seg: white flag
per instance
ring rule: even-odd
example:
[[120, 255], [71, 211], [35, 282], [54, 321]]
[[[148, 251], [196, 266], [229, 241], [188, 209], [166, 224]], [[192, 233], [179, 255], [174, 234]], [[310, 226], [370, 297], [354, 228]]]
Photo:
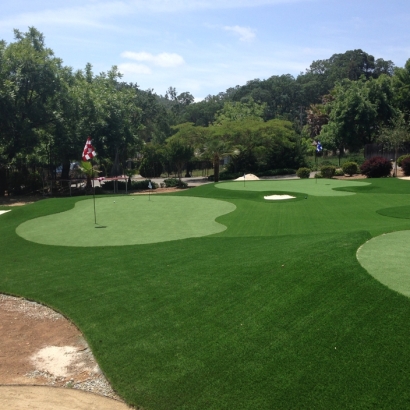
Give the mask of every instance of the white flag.
[[150, 189], [152, 189], [152, 185], [150, 180], [149, 182], [148, 187]]

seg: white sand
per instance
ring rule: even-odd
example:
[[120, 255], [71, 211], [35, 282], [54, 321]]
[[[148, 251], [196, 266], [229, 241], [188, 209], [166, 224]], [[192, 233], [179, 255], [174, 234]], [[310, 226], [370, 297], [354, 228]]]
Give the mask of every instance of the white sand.
[[283, 200], [295, 198], [294, 196], [286, 195], [272, 195], [268, 196], [264, 196], [264, 199], [267, 200]]
[[61, 347], [53, 346], [47, 346], [39, 351], [31, 357], [31, 361], [36, 367], [40, 369], [56, 376], [64, 377], [69, 376], [69, 367], [76, 360], [78, 355], [76, 347], [66, 346]]
[[[258, 177], [253, 174], [246, 174], [245, 177], [245, 181], [250, 180], [261, 180]], [[233, 181], [244, 181], [244, 176], [242, 176], [238, 178]]]
[[0, 210], [0, 215], [11, 211], [9, 210], [2, 210], [1, 212]]

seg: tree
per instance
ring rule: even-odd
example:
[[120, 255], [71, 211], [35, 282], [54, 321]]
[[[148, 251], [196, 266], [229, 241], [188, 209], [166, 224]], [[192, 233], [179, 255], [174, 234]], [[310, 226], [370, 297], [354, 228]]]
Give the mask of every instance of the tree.
[[378, 137], [378, 142], [388, 149], [394, 150], [395, 171], [394, 175], [397, 176], [397, 161], [398, 153], [399, 149], [403, 148], [405, 144], [410, 141], [410, 135], [408, 126], [405, 121], [403, 113], [399, 113], [395, 118], [391, 120], [389, 125], [382, 128]]
[[177, 170], [178, 178], [181, 179], [182, 174], [182, 170], [186, 164], [190, 161], [194, 154], [194, 150], [192, 146], [185, 144], [182, 140], [174, 139], [167, 144], [166, 149], [166, 155], [169, 161], [174, 164]]
[[[40, 129], [46, 129], [52, 126], [56, 118], [56, 107], [60, 85], [59, 73], [62, 67], [62, 61], [55, 57], [51, 49], [45, 47], [44, 35], [31, 26], [25, 34], [15, 29], [15, 42], [7, 45], [4, 41], [0, 42], [0, 144], [3, 158], [8, 163], [12, 163], [18, 154], [24, 158], [33, 153], [39, 143]], [[0, 195], [4, 195], [4, 185], [0, 190]], [[5, 177], [3, 172], [0, 179]], [[5, 163], [1, 168], [4, 170]]]
[[405, 117], [406, 121], [408, 121], [410, 117], [410, 58], [406, 63], [404, 68], [396, 68], [394, 72], [393, 80], [393, 84], [394, 94], [399, 108]]
[[393, 104], [391, 80], [388, 76], [382, 76], [377, 79], [372, 79], [367, 81], [363, 78], [358, 81], [345, 80], [337, 84], [332, 92], [333, 100], [324, 106], [328, 109], [329, 120], [328, 124], [324, 125], [320, 134], [320, 139], [324, 147], [333, 150], [339, 150], [339, 159], [346, 148], [352, 151], [356, 151], [365, 145], [374, 141], [381, 126], [391, 119], [396, 114], [396, 109]]

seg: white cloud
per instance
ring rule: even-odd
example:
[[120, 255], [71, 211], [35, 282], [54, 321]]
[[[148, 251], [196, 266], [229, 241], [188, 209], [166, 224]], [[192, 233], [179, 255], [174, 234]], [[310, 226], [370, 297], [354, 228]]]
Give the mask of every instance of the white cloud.
[[150, 74], [152, 73], [151, 69], [147, 66], [142, 64], [130, 63], [123, 63], [118, 65], [118, 71], [123, 74], [125, 75], [146, 74]]
[[151, 63], [154, 65], [162, 67], [177, 67], [185, 63], [183, 57], [175, 53], [166, 53], [166, 52], [155, 55], [145, 52], [139, 52], [139, 53], [128, 51], [124, 51], [126, 52], [121, 53], [121, 57], [127, 58], [132, 60]]
[[232, 32], [237, 35], [239, 36], [240, 41], [244, 41], [245, 42], [253, 40], [256, 37], [255, 33], [251, 28], [238, 26], [237, 25], [235, 26], [226, 26], [225, 25], [224, 30]]
[[0, 20], [0, 25], [2, 28], [11, 27], [22, 27], [33, 26], [37, 27], [45, 25], [59, 25], [82, 26], [93, 26], [102, 27], [101, 21], [108, 18], [127, 15], [132, 11], [132, 6], [121, 1], [115, 1], [117, 2], [95, 3], [79, 7], [48, 9], [37, 12], [30, 12], [17, 15]]
[[0, 28], [5, 29], [19, 27], [35, 26], [39, 27], [47, 25], [95, 26], [99, 27], [103, 27], [102, 22], [113, 17], [121, 15], [122, 16], [134, 14], [188, 12], [202, 10], [234, 9], [255, 7], [267, 5], [271, 5], [306, 2], [316, 1], [314, 0], [221, 0], [217, 1], [213, 0], [126, 0], [102, 1], [96, 0], [84, 5], [84, 2], [72, 0], [72, 7], [60, 7], [57, 1], [54, 7], [50, 5], [42, 10], [4, 16], [0, 21]]

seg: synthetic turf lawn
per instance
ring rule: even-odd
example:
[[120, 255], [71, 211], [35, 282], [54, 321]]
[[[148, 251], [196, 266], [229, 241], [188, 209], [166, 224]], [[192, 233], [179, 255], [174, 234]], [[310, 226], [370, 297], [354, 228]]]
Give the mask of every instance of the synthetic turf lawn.
[[23, 238], [34, 242], [49, 245], [80, 246], [117, 246], [153, 243], [187, 238], [204, 236], [220, 232], [227, 227], [214, 221], [220, 215], [236, 210], [232, 203], [212, 199], [196, 198], [192, 197], [186, 198], [153, 195], [151, 198], [144, 196], [96, 197], [97, 226], [95, 225], [93, 200], [89, 199], [77, 202], [74, 208], [68, 211], [29, 220], [20, 225], [15, 232]]
[[232, 190], [265, 191], [269, 191], [273, 193], [277, 191], [286, 192], [299, 192], [315, 196], [343, 196], [352, 195], [352, 192], [340, 191], [335, 191], [334, 188], [349, 187], [360, 187], [368, 185], [370, 184], [368, 182], [360, 181], [353, 181], [326, 179], [304, 179], [300, 180], [271, 180], [249, 181], [244, 183], [239, 181], [232, 182], [224, 182], [216, 184], [216, 187], [220, 189]]
[[409, 407], [410, 358], [408, 318], [410, 311], [409, 299], [392, 291], [371, 277], [355, 258], [358, 247], [377, 234], [410, 228], [410, 220], [383, 217], [375, 211], [388, 207], [410, 205], [410, 195], [385, 193], [381, 184], [376, 195], [358, 195], [336, 198], [301, 196], [287, 204], [263, 201], [263, 192], [239, 192], [219, 189], [210, 185], [183, 192], [177, 195], [221, 199], [237, 205], [235, 212], [216, 218], [228, 228], [217, 235], [154, 244], [117, 247], [82, 248], [41, 245], [26, 241], [15, 234], [15, 228], [25, 220], [71, 209], [78, 199], [48, 200], [17, 209], [0, 217], [0, 244], [2, 251], [2, 269], [0, 273], [0, 290], [38, 300], [60, 310], [74, 321], [84, 333], [104, 371], [116, 389], [129, 403], [141, 405], [144, 409], [207, 409], [338, 408], [405, 408]]
[[408, 246], [410, 239], [410, 231], [401, 231], [387, 234], [376, 237], [367, 242], [358, 250], [357, 255], [358, 259], [363, 267], [374, 277], [379, 281], [391, 289], [410, 297], [410, 282], [409, 259], [410, 261]]

